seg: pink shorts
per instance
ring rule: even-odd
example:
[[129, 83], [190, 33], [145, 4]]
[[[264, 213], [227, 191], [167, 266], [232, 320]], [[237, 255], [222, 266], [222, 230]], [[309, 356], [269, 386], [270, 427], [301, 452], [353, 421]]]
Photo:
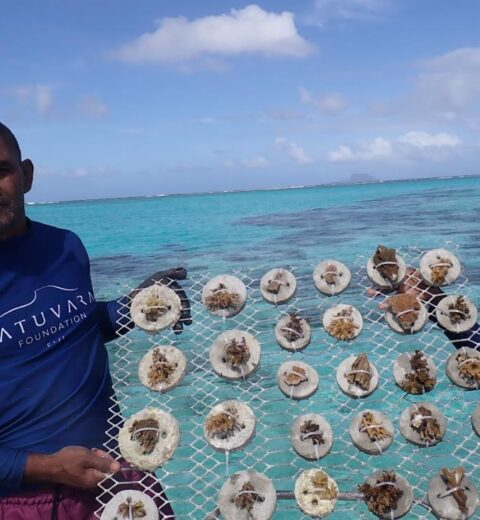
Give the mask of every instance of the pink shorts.
[[95, 511], [99, 508], [99, 504], [96, 500], [96, 494], [91, 492], [80, 490], [75, 490], [61, 486], [54, 489], [27, 492], [17, 495], [13, 495], [0, 498], [0, 520], [98, 520]]
[[[100, 510], [100, 504], [96, 499], [98, 490], [89, 491], [70, 488], [65, 486], [58, 486], [36, 491], [24, 492], [20, 494], [6, 497], [0, 497], [0, 520], [97, 520], [101, 518], [94, 513]], [[146, 481], [142, 481], [153, 491], [149, 493], [155, 501], [159, 509], [159, 518], [163, 520], [175, 520], [175, 516], [166, 496], [158, 481], [152, 477], [148, 476]], [[116, 483], [109, 491], [113, 494], [125, 489], [135, 489], [136, 486], [131, 484], [132, 480], [139, 480], [144, 475], [132, 470], [127, 472], [129, 484]], [[136, 472], [140, 476], [136, 478], [131, 478]]]

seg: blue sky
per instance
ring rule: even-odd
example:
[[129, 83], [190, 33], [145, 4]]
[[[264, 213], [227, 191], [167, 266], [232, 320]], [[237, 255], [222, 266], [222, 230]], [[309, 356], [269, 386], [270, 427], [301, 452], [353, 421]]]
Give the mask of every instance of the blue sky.
[[0, 119], [18, 135], [25, 155], [35, 161], [37, 178], [29, 200], [58, 200], [199, 191], [243, 189], [348, 181], [352, 175], [370, 175], [380, 179], [477, 174], [480, 155], [480, 4], [477, 0], [316, 0], [240, 2], [234, 1], [73, 0], [69, 1], [3, 0], [0, 21]]

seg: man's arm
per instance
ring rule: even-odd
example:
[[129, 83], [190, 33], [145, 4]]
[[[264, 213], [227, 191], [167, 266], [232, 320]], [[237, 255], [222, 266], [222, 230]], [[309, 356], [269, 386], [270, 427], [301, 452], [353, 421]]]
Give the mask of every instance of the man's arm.
[[24, 451], [3, 446], [0, 446], [0, 489], [6, 489], [4, 490], [14, 491], [20, 488], [23, 480], [28, 453]]
[[[447, 330], [440, 326], [436, 318], [435, 310], [440, 301], [447, 295], [438, 287], [429, 286], [423, 281], [419, 272], [412, 267], [408, 267], [405, 279], [396, 290], [400, 293], [405, 293], [414, 294], [424, 301], [428, 308], [429, 312], [429, 319], [433, 322], [437, 324], [442, 331], [457, 349], [464, 347], [469, 347], [480, 351], [480, 325], [477, 323], [468, 331], [458, 333]], [[370, 289], [366, 291], [370, 295], [382, 294], [382, 292], [374, 289]], [[385, 303], [380, 303], [379, 307], [384, 310], [387, 307]]]
[[100, 450], [91, 450], [80, 447], [67, 447], [53, 454], [48, 455], [29, 453], [23, 450], [14, 449], [0, 445], [0, 489], [14, 492], [20, 489], [23, 483], [37, 483], [62, 484], [84, 489], [93, 488], [105, 477], [105, 473], [112, 473], [120, 470], [120, 464], [113, 459], [109, 454]]
[[85, 448], [73, 446], [65, 448], [51, 455], [29, 454], [25, 466], [23, 477], [23, 482], [30, 483], [56, 483], [78, 488], [88, 489], [93, 488], [104, 478], [106, 473], [114, 473], [120, 469], [120, 464], [105, 452], [98, 450], [89, 450]]
[[97, 321], [99, 325], [104, 343], [106, 343], [124, 335], [134, 328], [134, 324], [129, 315], [129, 307], [130, 301], [129, 297], [122, 297], [117, 300], [107, 301], [101, 301], [97, 302], [96, 311]]

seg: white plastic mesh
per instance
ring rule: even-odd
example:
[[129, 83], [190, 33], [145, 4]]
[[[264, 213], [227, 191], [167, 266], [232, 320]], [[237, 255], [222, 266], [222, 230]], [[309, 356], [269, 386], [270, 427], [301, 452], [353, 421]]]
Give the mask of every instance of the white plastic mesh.
[[[206, 282], [218, 273], [204, 273], [193, 276], [182, 284], [191, 300], [193, 324], [177, 337], [169, 330], [152, 337], [136, 329], [119, 338], [110, 356], [116, 399], [121, 415], [127, 417], [148, 405], [162, 408], [173, 414], [180, 423], [181, 442], [172, 459], [156, 472], [178, 519], [202, 519], [220, 517], [216, 508], [218, 493], [228, 474], [249, 468], [264, 473], [273, 480], [279, 498], [274, 519], [307, 519], [298, 508], [292, 494], [296, 477], [303, 469], [322, 467], [337, 481], [342, 494], [330, 519], [364, 519], [373, 517], [363, 502], [350, 495], [373, 472], [380, 469], [393, 469], [408, 480], [414, 489], [415, 502], [407, 518], [433, 518], [425, 500], [429, 481], [441, 468], [462, 465], [473, 482], [480, 482], [480, 464], [476, 454], [479, 440], [472, 429], [470, 421], [479, 393], [465, 391], [451, 383], [445, 374], [445, 361], [455, 349], [439, 328], [429, 321], [419, 333], [407, 336], [397, 334], [388, 327], [378, 306], [380, 298], [366, 295], [365, 290], [370, 287], [365, 268], [367, 257], [358, 257], [352, 269], [351, 286], [339, 296], [328, 297], [316, 292], [312, 278], [313, 266], [299, 267], [284, 266], [296, 274], [298, 285], [295, 297], [286, 304], [274, 306], [264, 301], [259, 290], [260, 277], [273, 266], [229, 273], [241, 278], [247, 287], [248, 297], [246, 306], [238, 316], [224, 320], [208, 313], [201, 303], [201, 291]], [[256, 435], [245, 448], [226, 457], [209, 446], [203, 436], [203, 422], [211, 407], [221, 401], [234, 398], [249, 403], [257, 419]], [[230, 382], [217, 377], [210, 366], [208, 350], [221, 331], [238, 328], [254, 334], [262, 346], [260, 368], [244, 381]], [[139, 361], [148, 349], [159, 344], [171, 344], [181, 349], [188, 359], [188, 372], [181, 385], [165, 394], [151, 392], [140, 384], [137, 373]], [[443, 440], [434, 447], [420, 448], [408, 443], [399, 432], [399, 417], [410, 403], [424, 401], [435, 404], [447, 417], [447, 431]], [[289, 436], [290, 426], [297, 415], [311, 412], [320, 413], [330, 422], [334, 435], [332, 451], [317, 463], [304, 460], [292, 448]], [[348, 430], [353, 417], [368, 407], [383, 412], [395, 425], [395, 438], [390, 448], [381, 455], [375, 456], [364, 454], [352, 444]], [[394, 382], [392, 364], [401, 353], [418, 349], [431, 356], [437, 368], [437, 387], [423, 396], [406, 395]], [[342, 359], [365, 351], [381, 375], [379, 387], [370, 397], [354, 399], [343, 394], [336, 384], [336, 370]], [[276, 374], [281, 363], [291, 358], [305, 362], [316, 368], [320, 378], [319, 390], [310, 398], [301, 402], [287, 399], [277, 387]], [[320, 319], [327, 308], [338, 303], [354, 304], [364, 316], [364, 327], [359, 337], [350, 343], [336, 341], [325, 333]], [[292, 310], [309, 319], [312, 326], [312, 342], [303, 352], [291, 353], [281, 349], [274, 338], [274, 326], [279, 317]], [[119, 487], [121, 480], [133, 476], [124, 471], [102, 482], [98, 516]], [[118, 410], [113, 407], [107, 450], [119, 457], [116, 446]], [[416, 246], [398, 250], [408, 265], [417, 266], [424, 251]], [[446, 292], [471, 296], [466, 275], [463, 271], [460, 277]], [[131, 479], [152, 496], [157, 496], [150, 475], [144, 474]], [[444, 246], [458, 255], [458, 247], [448, 242]], [[123, 310], [127, 318], [130, 312], [127, 305]], [[132, 287], [125, 287], [124, 293], [128, 294]]]

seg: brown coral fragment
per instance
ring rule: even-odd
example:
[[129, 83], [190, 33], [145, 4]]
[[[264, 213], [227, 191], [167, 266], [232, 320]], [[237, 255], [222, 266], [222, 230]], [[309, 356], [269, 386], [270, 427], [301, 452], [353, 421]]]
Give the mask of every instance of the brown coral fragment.
[[146, 320], [152, 322], [156, 322], [159, 318], [167, 313], [170, 309], [172, 308], [164, 303], [161, 299], [154, 295], [152, 295], [147, 299], [145, 307], [140, 310], [145, 316]]
[[356, 331], [359, 327], [355, 324], [352, 315], [354, 310], [350, 307], [342, 310], [333, 317], [330, 322], [326, 328], [327, 332], [337, 339], [343, 341], [350, 340], [354, 338], [356, 334]]
[[460, 351], [457, 355], [456, 359], [458, 364], [458, 369], [460, 377], [466, 381], [471, 384], [480, 385], [480, 358], [475, 357], [464, 351]]
[[467, 500], [467, 496], [464, 489], [460, 486], [465, 475], [464, 467], [459, 467], [452, 469], [442, 468], [441, 473], [442, 480], [443, 480], [447, 487], [447, 491], [454, 490], [451, 494], [455, 500], [459, 508], [460, 512], [466, 515], [468, 513]]
[[312, 477], [311, 481], [315, 489], [315, 495], [321, 500], [331, 500], [337, 498], [338, 492], [334, 484], [329, 481], [328, 477], [325, 473], [321, 471], [317, 471]]
[[240, 297], [237, 293], [233, 293], [229, 291], [227, 287], [223, 283], [219, 283], [217, 287], [211, 290], [211, 294], [207, 295], [205, 299], [205, 304], [209, 310], [224, 310], [233, 309], [237, 308], [240, 303]]
[[461, 322], [470, 318], [470, 309], [468, 305], [463, 296], [458, 296], [455, 301], [455, 302], [448, 305], [449, 314], [450, 320], [452, 324], [457, 324]]
[[265, 498], [255, 491], [254, 485], [249, 481], [245, 482], [240, 491], [235, 498], [234, 502], [237, 508], [251, 512], [256, 502], [260, 503], [264, 502]]
[[325, 272], [322, 276], [323, 279], [325, 279], [326, 283], [330, 285], [335, 285], [337, 281], [338, 274], [338, 270], [336, 266], [334, 264], [330, 264], [326, 266]]
[[244, 365], [250, 358], [250, 351], [247, 345], [244, 336], [238, 341], [234, 338], [226, 345], [225, 350], [225, 355], [224, 360], [233, 370], [240, 371], [242, 365]]
[[237, 410], [233, 408], [229, 408], [222, 412], [217, 413], [207, 418], [205, 427], [208, 435], [212, 437], [217, 437], [220, 439], [226, 439], [234, 435], [236, 431], [240, 430], [241, 426], [238, 420], [238, 414]]
[[421, 305], [417, 297], [413, 294], [404, 293], [388, 297], [387, 304], [389, 305], [389, 309], [395, 317], [402, 328], [405, 331], [411, 330], [418, 318]]
[[333, 321], [328, 325], [327, 330], [332, 336], [341, 341], [344, 341], [352, 339], [355, 337], [356, 329], [359, 327], [354, 324], [352, 319], [344, 318], [340, 319], [337, 319]]
[[433, 389], [436, 383], [436, 378], [431, 376], [428, 366], [427, 360], [423, 353], [417, 350], [410, 358], [410, 364], [412, 371], [406, 374], [404, 379], [401, 385], [402, 389], [411, 394], [421, 394], [429, 391]]
[[371, 442], [375, 442], [382, 441], [388, 438], [392, 437], [392, 434], [384, 427], [382, 423], [376, 422], [374, 416], [370, 411], [363, 413], [359, 427], [359, 431], [367, 434]]
[[[118, 515], [121, 515], [121, 519], [125, 519], [129, 520], [134, 519], [145, 518], [147, 514], [143, 501], [139, 500], [134, 503], [132, 503], [131, 499], [127, 498], [127, 501], [119, 505], [117, 512]], [[129, 513], [131, 509], [131, 514]]]
[[287, 385], [292, 386], [297, 386], [302, 383], [308, 381], [308, 378], [306, 374], [306, 370], [303, 368], [298, 366], [294, 366], [284, 374], [284, 381]]
[[286, 324], [282, 329], [283, 335], [289, 342], [294, 342], [300, 338], [304, 337], [303, 330], [303, 325], [301, 317], [294, 313], [289, 313], [289, 319]]
[[325, 444], [324, 434], [321, 430], [318, 424], [311, 420], [307, 420], [300, 426], [300, 433], [302, 434], [301, 439], [303, 441], [310, 439], [314, 445], [319, 446]]
[[373, 257], [373, 262], [378, 272], [383, 278], [392, 283], [398, 280], [399, 267], [396, 256], [396, 250], [380, 245], [377, 248]]
[[155, 349], [153, 352], [152, 361], [148, 374], [148, 378], [149, 382], [152, 386], [156, 386], [163, 383], [167, 382], [171, 375], [175, 372], [176, 368], [176, 364], [169, 362], [167, 358], [163, 352], [159, 349]]
[[351, 370], [346, 374], [347, 380], [350, 385], [354, 385], [360, 388], [365, 391], [369, 390], [371, 378], [372, 376], [370, 364], [367, 356], [365, 353], [361, 353], [355, 360], [352, 365]]
[[403, 496], [403, 492], [396, 484], [397, 477], [393, 471], [384, 471], [380, 477], [376, 479], [376, 482], [372, 485], [367, 482], [358, 487], [359, 491], [364, 495], [364, 498], [370, 511], [379, 516], [386, 516], [397, 509], [399, 500]]
[[278, 294], [283, 285], [290, 286], [289, 282], [286, 279], [285, 274], [283, 270], [279, 270], [272, 279], [268, 281], [265, 287], [266, 291], [276, 295]]
[[447, 258], [439, 258], [436, 263], [430, 265], [431, 271], [431, 278], [432, 282], [436, 285], [443, 285], [449, 270], [453, 265], [451, 261]]
[[148, 418], [150, 419], [135, 420], [129, 429], [129, 433], [131, 433], [131, 440], [138, 442], [143, 450], [143, 454], [149, 454], [153, 452], [159, 440], [159, 425], [158, 421], [152, 418]]
[[437, 420], [432, 415], [431, 410], [421, 405], [418, 409], [413, 411], [410, 415], [411, 426], [413, 430], [419, 433], [421, 441], [427, 444], [440, 439], [442, 435], [441, 434], [440, 426]]

